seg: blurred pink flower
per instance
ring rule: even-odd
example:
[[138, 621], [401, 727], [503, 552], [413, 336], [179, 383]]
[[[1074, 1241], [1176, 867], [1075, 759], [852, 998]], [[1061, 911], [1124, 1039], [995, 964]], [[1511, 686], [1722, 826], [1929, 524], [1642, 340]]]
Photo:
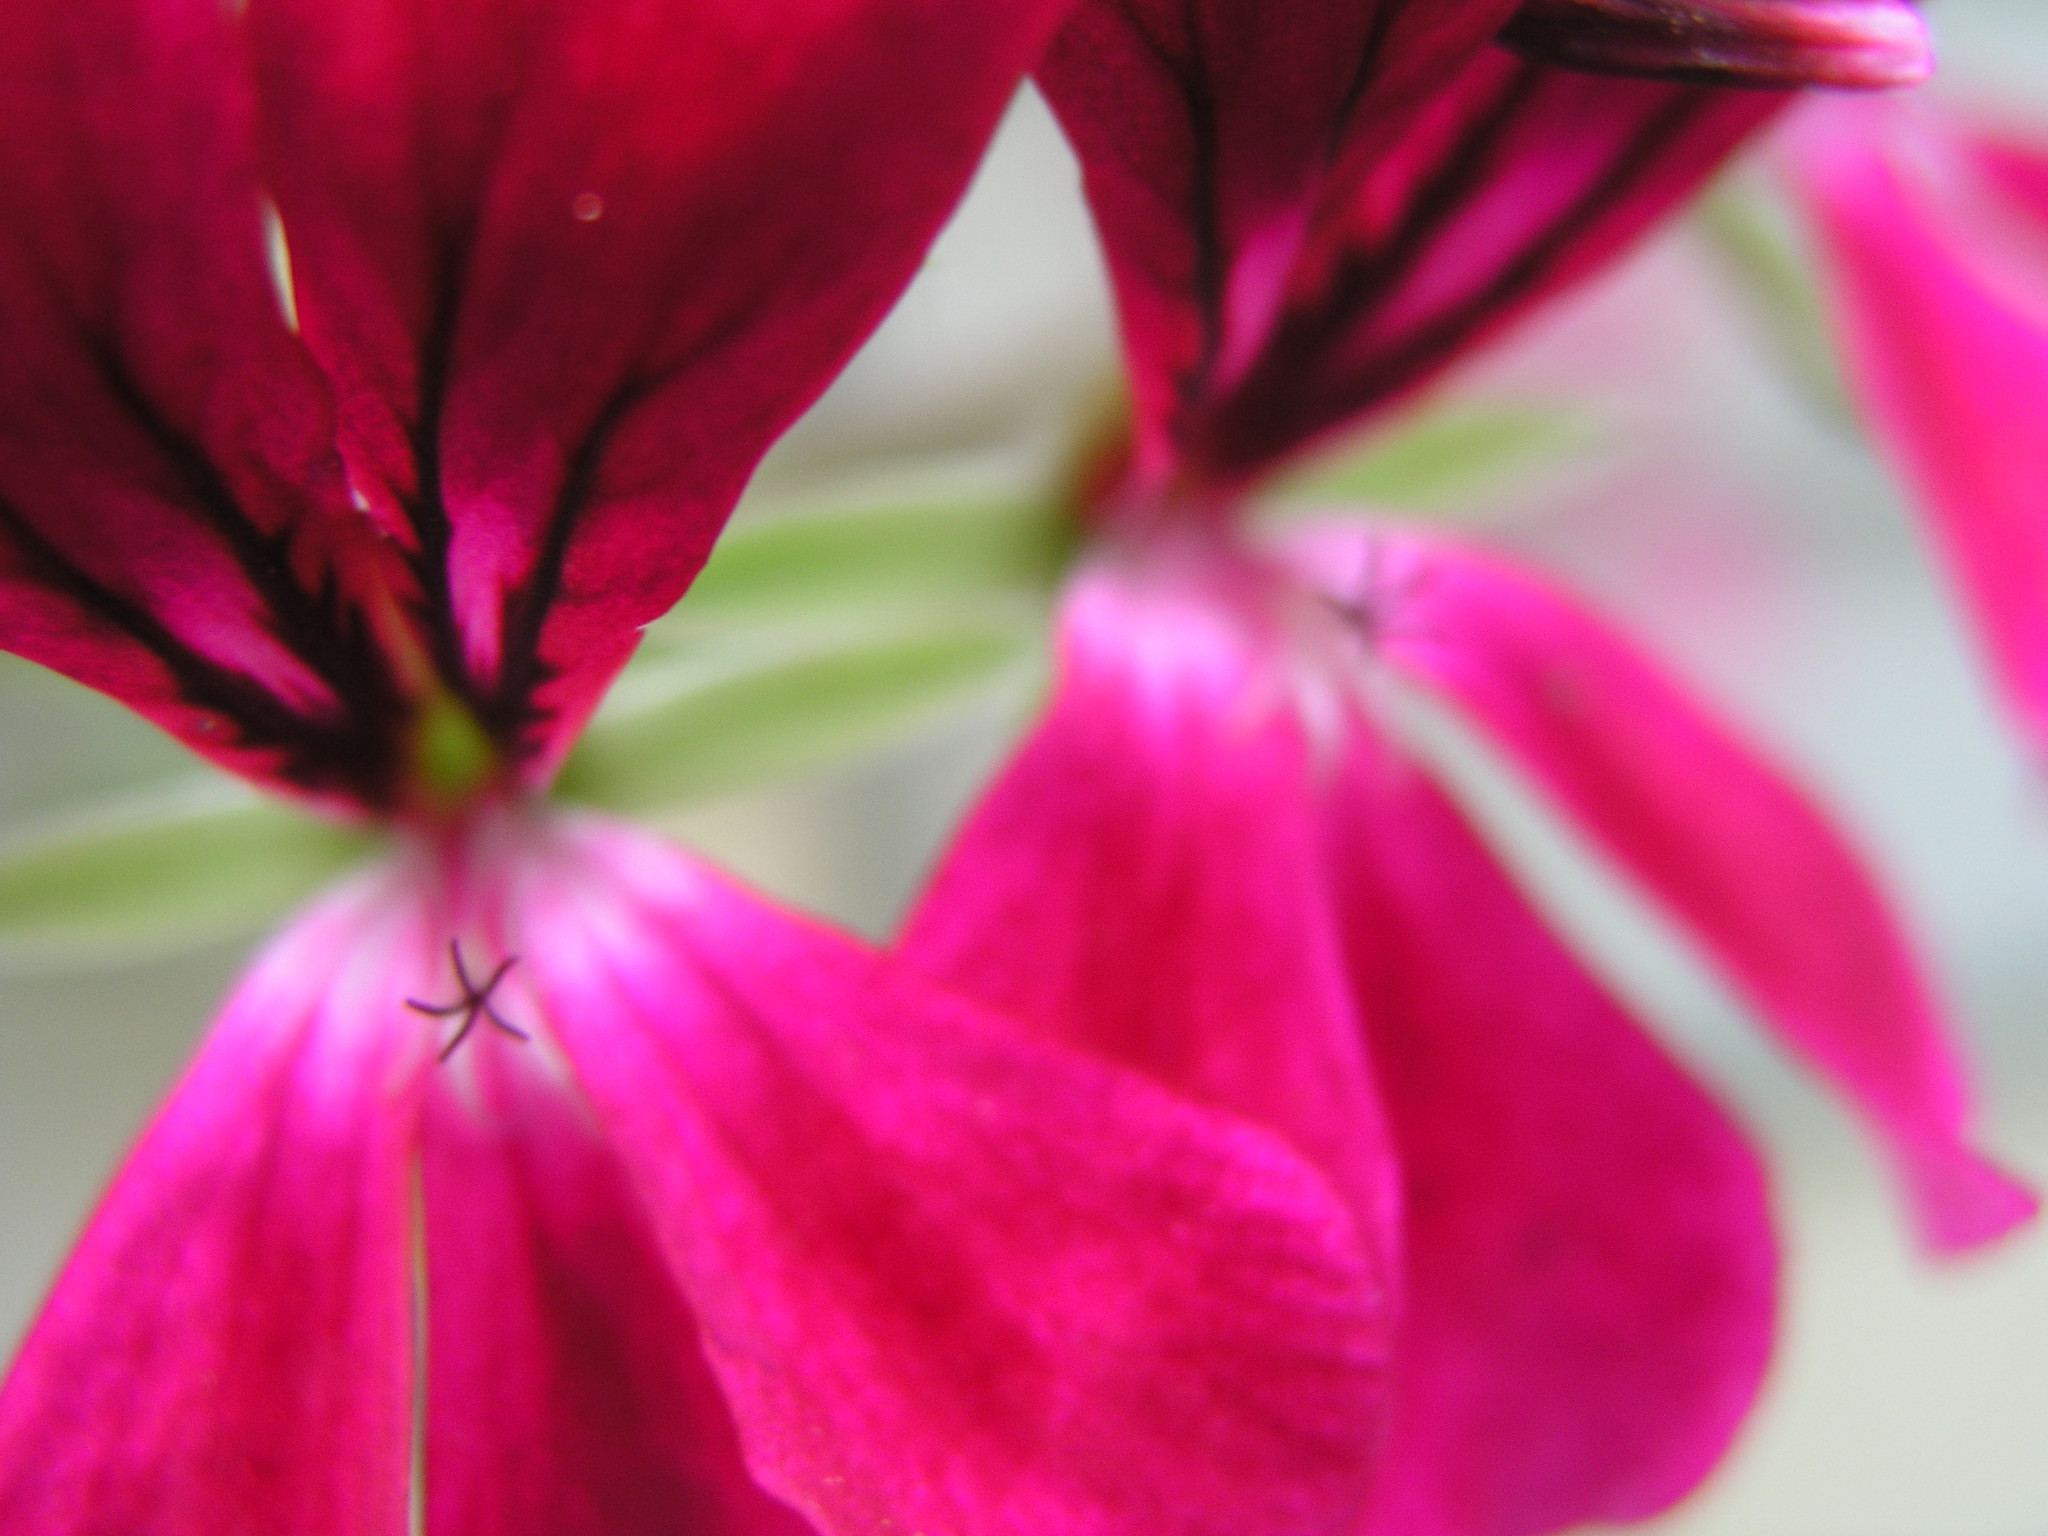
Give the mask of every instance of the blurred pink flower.
[[2048, 148], [2013, 129], [1974, 125], [1927, 100], [1820, 103], [1798, 115], [1782, 141], [1787, 163], [1823, 238], [1829, 284], [1856, 391], [1876, 434], [1918, 497], [1980, 627], [1996, 673], [2036, 752], [2048, 754], [2048, 324]]
[[0, 1393], [0, 1529], [13, 1534], [387, 1536], [428, 1533], [786, 1532], [908, 1531], [1152, 1536], [1343, 1530], [1362, 1498], [1386, 1347], [1384, 1308], [1348, 1212], [1281, 1139], [995, 1018], [853, 942], [771, 908], [686, 856], [619, 825], [549, 812], [536, 796], [639, 631], [689, 584], [757, 455], [823, 385], [907, 279], [1058, 7], [942, 0], [578, 3], [573, 0], [21, 0], [0, 37], [0, 644], [118, 697], [229, 769], [397, 832], [395, 854], [305, 912], [256, 962], [91, 1223]]
[[1511, 5], [1291, 5], [1284, 14], [1229, 0], [1086, 0], [1054, 44], [1040, 81], [1078, 149], [1119, 298], [1136, 402], [1130, 440], [1082, 493], [1094, 540], [1063, 599], [1053, 705], [949, 850], [907, 927], [902, 952], [940, 978], [1042, 1029], [1281, 1129], [1332, 1176], [1368, 1233], [1397, 1314], [1392, 1412], [1366, 1530], [1394, 1536], [1516, 1536], [1652, 1514], [1689, 1489], [1718, 1458], [1751, 1402], [1771, 1344], [1776, 1256], [1761, 1171], [1739, 1128], [1651, 1042], [1547, 928], [1382, 710], [1390, 689], [1428, 694], [1462, 714], [1695, 937], [1787, 1044], [1833, 1081], [1886, 1141], [1937, 1248], [1981, 1243], [2027, 1216], [2033, 1198], [1967, 1148], [1964, 1087], [1923, 974], [1867, 873], [1819, 810], [1623, 640], [1545, 582], [1439, 537], [1340, 523], [1273, 541], [1247, 528], [1249, 489], [1301, 446], [1410, 390], [1544, 295], [1596, 266], [1678, 201], [1783, 99], [1758, 92], [1567, 73], [1490, 45]]

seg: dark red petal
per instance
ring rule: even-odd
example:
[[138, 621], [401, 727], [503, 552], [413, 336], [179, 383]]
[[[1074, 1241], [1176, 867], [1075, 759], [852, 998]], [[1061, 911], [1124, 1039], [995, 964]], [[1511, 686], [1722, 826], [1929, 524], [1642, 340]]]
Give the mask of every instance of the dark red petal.
[[1162, 473], [1187, 449], [1188, 418], [1227, 389], [1265, 339], [1303, 235], [1322, 200], [1333, 160], [1394, 144], [1413, 109], [1497, 30], [1515, 0], [1297, 0], [1281, 6], [1236, 0], [1082, 0], [1040, 67], [1040, 82], [1079, 153], [1118, 293], [1137, 398], [1141, 452], [1150, 473]]
[[555, 1080], [535, 1047], [485, 1031], [475, 1034], [435, 1079], [427, 1100], [423, 1158], [428, 1340], [425, 1462], [426, 1536], [741, 1536], [807, 1536], [806, 1522], [759, 1490], [745, 1469], [723, 1395], [704, 1360], [696, 1326], [621, 1165], [566, 1082]]
[[1525, 0], [1499, 37], [1503, 45], [1530, 60], [1571, 69], [1779, 89], [1811, 85], [1855, 89], [1888, 89], [1918, 84], [1930, 77], [1935, 64], [1926, 25], [1910, 0]]
[[1366, 1490], [1381, 1366], [1379, 1305], [1350, 1217], [1322, 1179], [1270, 1133], [1170, 1096], [1135, 1075], [1024, 1034], [852, 942], [776, 912], [683, 855], [626, 828], [584, 821], [563, 829], [556, 855], [525, 870], [510, 893], [511, 926], [536, 996], [655, 1221], [759, 1479], [835, 1536], [921, 1531], [961, 1536], [1243, 1536], [1351, 1536]]
[[1651, 1515], [1684, 1493], [1715, 1463], [1752, 1402], [1770, 1349], [1776, 1260], [1761, 1171], [1739, 1132], [1648, 1040], [1548, 932], [1446, 800], [1416, 769], [1361, 738], [1332, 800], [1332, 855], [1358, 989], [1405, 1173], [1408, 1271], [1392, 1442], [1367, 1530], [1374, 1536], [1524, 1536]]
[[551, 763], [648, 622], [689, 583], [760, 452], [819, 391], [908, 279], [1059, 9], [1059, 0], [787, 0], [674, 0], [643, 4], [556, 0], [249, 0], [247, 25], [264, 100], [268, 168], [289, 238], [306, 338], [340, 386], [344, 447], [357, 488], [396, 525], [421, 580], [438, 661], [495, 731]]
[[1399, 1268], [1397, 1172], [1377, 1102], [1325, 887], [1313, 785], [1320, 770], [1301, 726], [1280, 637], [1260, 635], [1234, 612], [1231, 584], [1258, 581], [1258, 571], [1227, 566], [1145, 581], [1100, 568], [1079, 580], [1062, 610], [1060, 676], [1052, 709], [967, 822], [921, 898], [900, 945], [904, 958], [959, 990], [1039, 1029], [1278, 1129], [1330, 1174], [1358, 1214], [1391, 1293]]
[[1877, 884], [1844, 838], [1805, 796], [1618, 636], [1538, 580], [1456, 547], [1417, 540], [1383, 546], [1396, 595], [1384, 645], [1388, 658], [1457, 701], [1555, 796], [1578, 823], [1692, 930], [1780, 1037], [1848, 1094], [1891, 1153], [1915, 1202], [1922, 1231], [1934, 1247], [1953, 1250], [1992, 1239], [2033, 1213], [2035, 1197], [1970, 1146], [1968, 1093], [1949, 1027], [1911, 944]]
[[253, 105], [225, 7], [207, 0], [19, 0], [0, 38], [0, 338], [0, 644], [123, 699], [214, 759], [249, 773], [373, 799], [392, 684], [369, 639], [340, 607], [336, 594], [358, 587], [367, 552], [334, 454], [326, 386], [286, 326], [264, 264], [261, 186], [251, 152]]
[[325, 901], [274, 943], [237, 990], [188, 1073], [115, 1182], [26, 1341], [0, 1398], [0, 1528], [13, 1536], [219, 1536], [229, 1530], [315, 1536], [404, 1536], [412, 1454], [412, 1170], [418, 1033], [399, 1002], [427, 960], [426, 941], [380, 878]]
[[1776, 112], [1783, 98], [1766, 93], [1589, 76], [1542, 68], [1489, 48], [1444, 85], [1401, 139], [1326, 203], [1290, 283], [1282, 316], [1255, 365], [1220, 406], [1199, 447], [1208, 476], [1228, 482], [1255, 476], [1298, 447], [1417, 386], [1545, 296], [1600, 267], [1692, 191], [1737, 143]]

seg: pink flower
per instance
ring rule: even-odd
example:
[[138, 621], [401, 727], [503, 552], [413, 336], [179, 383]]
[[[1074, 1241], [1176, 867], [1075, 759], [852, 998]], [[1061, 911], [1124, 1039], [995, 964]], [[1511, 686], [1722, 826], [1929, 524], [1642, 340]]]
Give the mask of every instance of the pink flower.
[[1137, 404], [1130, 448], [1084, 497], [1095, 538], [1062, 603], [1057, 690], [1048, 714], [960, 833], [907, 927], [903, 952], [942, 979], [1045, 1030], [1278, 1128], [1329, 1173], [1366, 1229], [1398, 1309], [1391, 1413], [1366, 1531], [1394, 1536], [1515, 1536], [1655, 1513], [1714, 1464], [1750, 1404], [1770, 1346], [1776, 1260], [1762, 1171], [1739, 1128], [1634, 1023], [1536, 915], [1402, 728], [1419, 697], [1475, 727], [1702, 944], [1763, 1018], [1864, 1115], [1898, 1165], [1930, 1242], [1951, 1249], [1986, 1240], [2028, 1215], [2033, 1198], [1967, 1148], [1965, 1095], [1935, 1000], [1874, 884], [1822, 812], [1611, 630], [1546, 583], [1444, 538], [1341, 523], [1274, 542], [1246, 528], [1248, 490], [1293, 450], [1411, 388], [1546, 293], [1597, 264], [1672, 205], [1783, 98], [1700, 86], [1566, 74], [1488, 46], [1509, 6], [1248, 5], [1087, 0], [1057, 40], [1040, 79], [1080, 153], [1119, 297]]
[[255, 964], [92, 1222], [0, 1393], [0, 1530], [14, 1534], [399, 1536], [416, 1517], [428, 1533], [876, 1532], [1209, 1535], [1342, 1530], [1363, 1497], [1386, 1314], [1350, 1214], [1281, 1139], [1011, 1025], [624, 826], [549, 811], [536, 796], [639, 630], [687, 586], [758, 453], [824, 383], [910, 274], [1057, 7], [941, 0], [247, 0], [20, 0], [0, 41], [0, 643], [118, 697], [236, 772], [395, 830], [395, 852], [296, 919]]
[[1974, 126], [1924, 100], [1835, 103], [1800, 115], [1784, 139], [1787, 161], [1821, 234], [1852, 377], [1869, 420], [1925, 511], [1979, 625], [1997, 677], [2037, 752], [2048, 752], [2048, 408], [2048, 150], [2016, 130]]

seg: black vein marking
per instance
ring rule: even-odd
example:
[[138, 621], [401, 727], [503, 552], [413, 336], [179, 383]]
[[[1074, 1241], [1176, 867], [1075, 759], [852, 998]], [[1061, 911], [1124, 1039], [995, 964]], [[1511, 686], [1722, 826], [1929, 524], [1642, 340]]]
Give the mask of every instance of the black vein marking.
[[1218, 205], [1218, 129], [1207, 77], [1198, 13], [1189, 6], [1186, 57], [1181, 59], [1141, 21], [1133, 8], [1124, 7], [1130, 31], [1172, 81], [1183, 101], [1189, 133], [1190, 165], [1188, 223], [1195, 243], [1193, 283], [1202, 333], [1196, 360], [1174, 383], [1182, 413], [1197, 407], [1205, 394], [1221, 348], [1225, 275]]
[[1393, 13], [1403, 0], [1377, 0], [1353, 70], [1338, 104], [1325, 157], [1332, 164], [1339, 157], [1350, 129], [1353, 117], [1372, 84], [1393, 26]]
[[415, 475], [415, 492], [401, 504], [414, 535], [418, 550], [408, 557], [418, 591], [414, 612], [438, 678], [474, 709], [476, 692], [462, 657], [460, 632], [454, 616], [450, 566], [454, 522], [447, 507], [442, 458], [442, 437], [458, 308], [454, 256], [443, 254], [435, 281], [431, 317], [418, 354], [419, 401], [417, 418], [408, 433]]
[[479, 986], [468, 973], [458, 940], [450, 940], [449, 951], [454, 971], [461, 989], [461, 996], [448, 1004], [432, 1004], [408, 997], [405, 1001], [407, 1007], [430, 1017], [444, 1018], [462, 1014], [462, 1022], [437, 1055], [437, 1061], [444, 1064], [470, 1034], [480, 1019], [486, 1020], [501, 1032], [525, 1042], [531, 1039], [528, 1033], [504, 1019], [491, 1005], [492, 994], [517, 961], [517, 956], [507, 956]]
[[1540, 77], [1534, 70], [1518, 70], [1446, 153], [1438, 166], [1410, 201], [1401, 224], [1378, 250], [1351, 252], [1340, 267], [1322, 307], [1324, 314], [1348, 314], [1370, 305], [1404, 272], [1451, 218], [1466, 207], [1475, 191], [1482, 189], [1502, 142], [1519, 121], [1540, 86]]
[[491, 692], [477, 701], [477, 713], [486, 730], [517, 759], [536, 751], [551, 715], [536, 703], [537, 692], [558, 674], [541, 654], [543, 634], [549, 614], [560, 594], [570, 545], [590, 502], [605, 452], [623, 419], [660, 382], [634, 380], [616, 389], [597, 414], [570, 459], [548, 517], [532, 571], [523, 586], [507, 594], [501, 612], [500, 671]]
[[389, 760], [373, 727], [348, 711], [326, 720], [293, 710], [261, 683], [196, 651], [144, 605], [91, 576], [63, 553], [16, 507], [0, 501], [0, 530], [27, 564], [34, 580], [70, 600], [90, 619], [138, 644], [164, 667], [183, 702], [222, 718], [236, 733], [229, 745], [279, 754], [281, 774], [311, 791], [343, 791], [375, 807], [389, 794]]
[[1358, 252], [1342, 262], [1325, 297], [1309, 311], [1290, 317], [1266, 349], [1229, 428], [1219, 433], [1218, 461], [1226, 466], [1270, 461], [1316, 433], [1413, 385], [1452, 356], [1468, 338], [1540, 288], [1558, 261], [1595, 225], [1723, 93], [1707, 89], [1675, 90], [1612, 153], [1604, 169], [1516, 248], [1515, 255], [1483, 283], [1356, 371], [1332, 376], [1325, 370], [1327, 346], [1419, 264], [1450, 222], [1485, 186], [1502, 143], [1535, 99], [1544, 71], [1524, 65], [1455, 144], [1414, 200], [1412, 211], [1390, 240], [1375, 250]]
[[1705, 109], [1713, 97], [1706, 89], [1678, 93], [1644, 121], [1597, 178], [1535, 237], [1521, 244], [1516, 257], [1459, 307], [1447, 312], [1382, 361], [1378, 368], [1355, 383], [1354, 391], [1368, 398], [1398, 389], [1439, 358], [1448, 354], [1465, 336], [1542, 283], [1554, 263], [1609, 211]]
[[249, 517], [207, 453], [163, 414], [115, 353], [103, 346], [93, 348], [94, 364], [111, 395], [171, 469], [186, 497], [225, 545], [262, 604], [267, 628], [330, 689], [339, 708], [369, 721], [388, 721], [403, 715], [403, 703], [385, 659], [361, 614], [345, 599], [332, 570], [322, 570], [319, 588], [309, 591], [300, 584], [290, 564], [291, 528], [268, 534]]

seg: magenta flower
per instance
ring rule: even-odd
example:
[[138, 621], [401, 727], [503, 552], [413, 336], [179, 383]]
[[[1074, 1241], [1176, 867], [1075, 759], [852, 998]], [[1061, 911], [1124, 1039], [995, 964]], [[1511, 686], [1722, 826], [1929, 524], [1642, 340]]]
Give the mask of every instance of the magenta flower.
[[1362, 1496], [1386, 1344], [1384, 1307], [1349, 1214], [1280, 1139], [1010, 1025], [619, 824], [549, 811], [537, 795], [638, 632], [688, 585], [756, 456], [827, 379], [908, 277], [1057, 7], [941, 0], [359, 0], [21, 0], [0, 37], [0, 644], [117, 696], [221, 765], [395, 832], [393, 853], [299, 917], [255, 964], [90, 1225], [0, 1393], [0, 1529], [13, 1533], [514, 1533], [744, 1532], [1159, 1533], [1322, 1532], [1347, 1528]]
[[1739, 1128], [1661, 1052], [1548, 929], [1456, 807], [1404, 726], [1419, 695], [1464, 718], [1698, 939], [1763, 1018], [1865, 1116], [1898, 1165], [1930, 1242], [1946, 1250], [1988, 1240], [2032, 1211], [2032, 1197], [1968, 1149], [1964, 1090], [1935, 1000], [1871, 879], [1820, 810], [1617, 635], [1544, 581], [1439, 537], [1341, 523], [1276, 541], [1247, 528], [1249, 488], [1301, 445], [1408, 390], [1542, 295], [1592, 267], [1669, 208], [1782, 99], [1760, 93], [1564, 73], [1490, 47], [1504, 4], [1293, 7], [1088, 0], [1056, 41], [1040, 79], [1080, 152], [1120, 300], [1136, 401], [1131, 447], [1084, 497], [1095, 537], [1062, 602], [1057, 691], [1047, 715], [958, 836], [908, 925], [903, 951], [935, 975], [1044, 1029], [1279, 1128], [1328, 1172], [1370, 1234], [1397, 1311], [1393, 1395], [1367, 1531], [1405, 1536], [1516, 1536], [1651, 1514], [1690, 1488], [1719, 1457], [1752, 1398], [1770, 1346], [1776, 1260], [1762, 1171]]
[[2048, 435], [2048, 266], [2040, 246], [2048, 227], [2048, 150], [2017, 131], [1973, 127], [1926, 101], [1842, 103], [1801, 115], [1785, 137], [1787, 159], [1822, 234], [1852, 378], [1867, 416], [1927, 514], [1979, 626], [1996, 675], [2036, 752], [2048, 752]]

